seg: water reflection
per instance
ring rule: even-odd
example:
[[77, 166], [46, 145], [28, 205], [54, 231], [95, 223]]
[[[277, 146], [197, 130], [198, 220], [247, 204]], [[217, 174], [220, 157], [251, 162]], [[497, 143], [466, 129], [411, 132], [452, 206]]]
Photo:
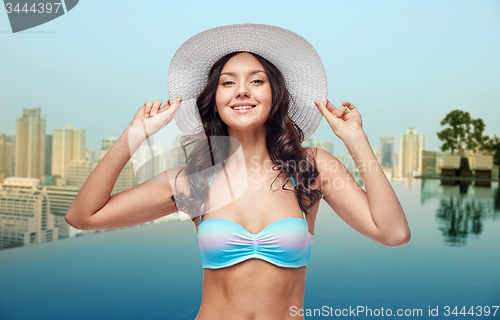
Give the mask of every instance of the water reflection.
[[500, 188], [496, 188], [496, 192], [494, 194], [494, 212], [499, 212], [500, 210]]
[[487, 185], [474, 183], [471, 181], [465, 181], [433, 180], [423, 179], [421, 186], [421, 204], [439, 197], [439, 202], [436, 212], [436, 217], [438, 221], [438, 229], [440, 230], [446, 245], [453, 246], [467, 246], [467, 241], [471, 238], [478, 238], [484, 230], [484, 225], [489, 220], [497, 220], [500, 210], [500, 192], [497, 183]]
[[439, 228], [448, 244], [457, 246], [460, 245], [466, 245], [466, 241], [469, 234], [479, 235], [483, 229], [482, 226], [481, 216], [485, 209], [482, 203], [476, 201], [461, 203], [459, 199], [450, 197], [449, 199], [441, 199], [440, 206], [437, 210], [436, 216], [439, 220], [440, 224]]

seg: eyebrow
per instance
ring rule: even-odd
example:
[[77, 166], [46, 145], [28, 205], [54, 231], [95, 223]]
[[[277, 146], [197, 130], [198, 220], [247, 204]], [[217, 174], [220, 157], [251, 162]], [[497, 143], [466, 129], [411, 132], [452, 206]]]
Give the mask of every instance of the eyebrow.
[[[261, 72], [265, 74], [265, 71], [261, 70], [254, 70], [249, 73], [250, 76]], [[231, 72], [225, 72], [220, 74], [221, 76], [223, 75], [236, 76], [236, 74]]]

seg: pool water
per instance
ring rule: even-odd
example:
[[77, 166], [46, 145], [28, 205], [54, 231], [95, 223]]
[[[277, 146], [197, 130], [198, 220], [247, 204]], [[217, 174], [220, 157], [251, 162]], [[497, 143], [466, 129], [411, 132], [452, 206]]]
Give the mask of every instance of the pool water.
[[[416, 180], [394, 180], [392, 184], [405, 211], [412, 233], [412, 238], [406, 246], [396, 248], [386, 247], [359, 234], [339, 218], [324, 201], [321, 202], [315, 228], [315, 237], [307, 273], [304, 309], [316, 314], [305, 319], [323, 319], [349, 315], [367, 318], [397, 315], [398, 309], [409, 318], [500, 318], [500, 310], [493, 316], [496, 306], [500, 306], [500, 258], [498, 246], [500, 242], [500, 194], [497, 181], [488, 186], [460, 185], [444, 185], [438, 180]], [[203, 273], [194, 224], [189, 220], [151, 224], [99, 233], [52, 242], [0, 251], [0, 319], [138, 319], [194, 319], [200, 306]], [[439, 316], [428, 316], [431, 309]]]

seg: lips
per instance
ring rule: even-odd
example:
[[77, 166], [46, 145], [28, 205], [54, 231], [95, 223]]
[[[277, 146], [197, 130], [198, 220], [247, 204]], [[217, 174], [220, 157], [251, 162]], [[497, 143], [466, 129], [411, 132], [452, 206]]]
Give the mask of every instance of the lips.
[[[252, 106], [252, 109], [256, 107], [256, 105], [252, 105], [248, 104], [249, 105], [237, 105], [231, 106], [231, 107], [234, 111], [236, 107], [248, 106]], [[242, 110], [248, 110], [248, 108], [244, 109], [239, 109]]]

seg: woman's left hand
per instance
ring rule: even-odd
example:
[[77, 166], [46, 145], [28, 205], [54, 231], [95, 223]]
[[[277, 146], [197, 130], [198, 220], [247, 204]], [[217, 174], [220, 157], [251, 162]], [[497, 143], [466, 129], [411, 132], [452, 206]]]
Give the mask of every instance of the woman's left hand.
[[328, 101], [326, 107], [322, 101], [316, 100], [315, 103], [319, 110], [324, 116], [328, 122], [335, 134], [342, 140], [346, 137], [354, 130], [358, 130], [362, 129], [362, 123], [361, 116], [357, 109], [354, 105], [349, 102], [343, 102], [341, 106], [338, 109], [332, 104]]

